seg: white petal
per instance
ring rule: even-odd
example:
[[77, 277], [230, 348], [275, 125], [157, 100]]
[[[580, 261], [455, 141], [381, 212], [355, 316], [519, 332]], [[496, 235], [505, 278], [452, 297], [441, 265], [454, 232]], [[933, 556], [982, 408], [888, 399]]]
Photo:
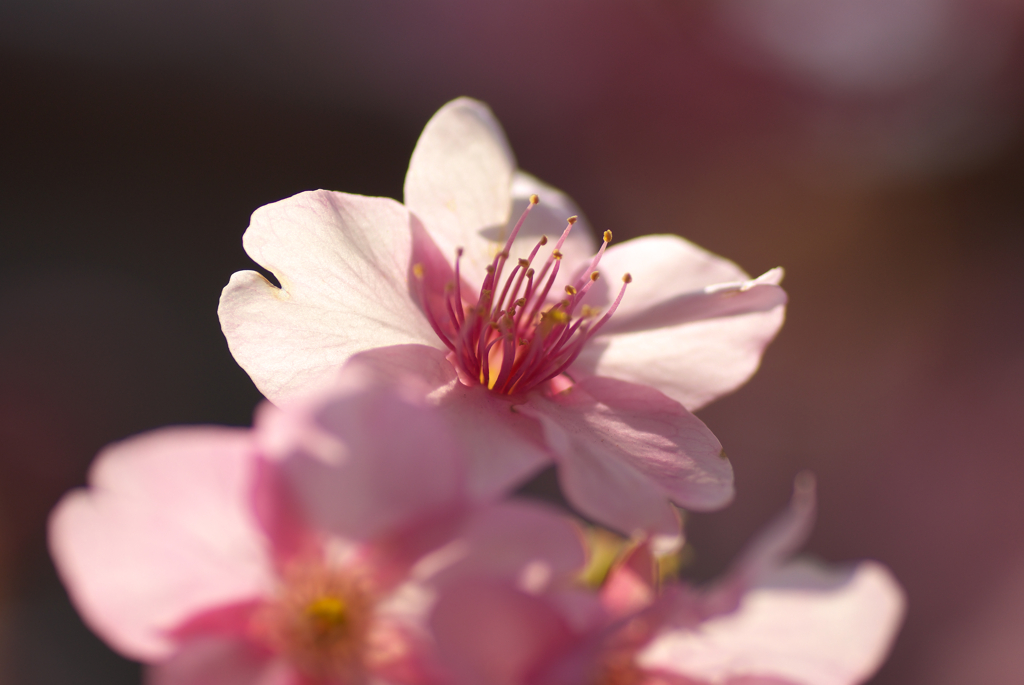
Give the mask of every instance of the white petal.
[[222, 294], [218, 315], [232, 354], [266, 396], [277, 404], [329, 385], [342, 364], [354, 353], [379, 346], [412, 343], [441, 345], [410, 293], [411, 226], [409, 214], [395, 201], [324, 191], [307, 192], [258, 209], [242, 241], [248, 255], [278, 278], [283, 288], [276, 288], [255, 271], [236, 272]]
[[[783, 299], [769, 308], [687, 321], [676, 325], [619, 333], [601, 334], [588, 343], [569, 373], [577, 378], [595, 374], [653, 387], [694, 411], [745, 383], [758, 369], [764, 351], [783, 323], [786, 308]], [[780, 290], [774, 285], [765, 283], [762, 288]]]
[[638, 657], [638, 663], [646, 669], [662, 669], [714, 685], [746, 676], [776, 678], [799, 685], [853, 685], [865, 681], [878, 667], [888, 651], [903, 616], [905, 600], [901, 589], [886, 568], [874, 562], [863, 562], [848, 570], [830, 569], [806, 561], [792, 563], [770, 575], [745, 597], [738, 611], [710, 620], [693, 630], [672, 629], [658, 636]]
[[598, 267], [603, 277], [591, 290], [584, 302], [598, 308], [606, 308], [617, 294], [621, 276], [628, 272], [634, 278], [612, 321], [627, 319], [633, 314], [678, 296], [702, 290], [707, 286], [722, 283], [747, 281], [750, 277], [735, 264], [675, 235], [647, 235], [609, 246]]
[[504, 133], [487, 105], [468, 98], [459, 98], [443, 106], [427, 123], [412, 155], [404, 187], [405, 206], [420, 219], [445, 256], [453, 260], [456, 247], [465, 248], [463, 271], [469, 283], [478, 286], [482, 281], [485, 267], [500, 247], [493, 250], [490, 236], [507, 224], [511, 207], [511, 183], [516, 164]]

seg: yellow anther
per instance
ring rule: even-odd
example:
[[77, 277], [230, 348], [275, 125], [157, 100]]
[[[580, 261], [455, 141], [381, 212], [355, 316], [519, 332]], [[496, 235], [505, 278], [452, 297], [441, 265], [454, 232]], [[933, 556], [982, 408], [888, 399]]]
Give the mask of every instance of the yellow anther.
[[530, 264], [530, 263], [527, 259], [523, 258], [519, 258], [518, 263], [520, 267], [524, 268], [528, 268]]
[[578, 216], [574, 215], [569, 217], [568, 217], [567, 221], [569, 225], [573, 225], [578, 220]]
[[322, 596], [311, 602], [306, 608], [305, 613], [312, 623], [315, 630], [321, 634], [331, 632], [345, 625], [348, 617], [345, 603], [342, 599], [332, 596]]
[[493, 265], [489, 264], [485, 267], [485, 271], [489, 274], [493, 274], [495, 270]]
[[591, 273], [590, 278], [591, 281], [596, 281], [599, 279], [600, 275], [599, 271], [595, 271]]
[[462, 247], [457, 247], [456, 250], [456, 256], [459, 257], [463, 256], [464, 250]]
[[632, 282], [632, 276], [628, 273], [627, 273], [623, 275], [622, 280], [623, 282], [628, 284]]
[[515, 305], [519, 307], [524, 307], [526, 303], [526, 302], [525, 298], [520, 298], [515, 301]]
[[424, 268], [422, 263], [417, 263], [413, 265], [413, 272], [414, 276], [418, 279], [422, 279], [424, 276]]
[[537, 194], [532, 194], [529, 199], [531, 205], [535, 205], [539, 202], [539, 198]]
[[563, 256], [561, 252], [557, 250], [553, 250], [552, 257], [557, 260], [561, 260]]
[[577, 292], [576, 288], [571, 285], [566, 285], [565, 288], [565, 292], [571, 296], [575, 296]]
[[584, 318], [590, 318], [598, 315], [600, 311], [599, 309], [592, 307], [588, 305], [583, 305], [581, 309], [581, 316]]
[[557, 306], [548, 310], [542, 314], [539, 324], [539, 331], [542, 337], [548, 335], [557, 325], [566, 323], [569, 319], [564, 310]]
[[558, 307], [554, 307], [545, 313], [545, 317], [551, 322], [556, 324], [568, 322], [568, 317], [564, 310]]
[[605, 232], [604, 230], [603, 238], [604, 242], [609, 243], [611, 242], [613, 234], [610, 230], [606, 230]]
[[547, 244], [548, 240], [547, 236], [543, 234], [539, 242], [539, 244], [542, 246]]
[[535, 272], [533, 268], [531, 268], [527, 270], [526, 275], [527, 278], [531, 278], [534, 274]]

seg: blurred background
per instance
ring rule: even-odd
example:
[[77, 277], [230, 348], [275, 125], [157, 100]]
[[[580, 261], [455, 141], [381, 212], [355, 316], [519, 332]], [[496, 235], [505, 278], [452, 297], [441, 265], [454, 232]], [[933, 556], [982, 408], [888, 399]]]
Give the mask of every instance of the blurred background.
[[597, 230], [613, 229], [617, 240], [652, 232], [675, 232], [736, 261], [753, 275], [783, 264], [791, 300], [788, 321], [751, 384], [700, 412], [725, 445], [736, 469], [737, 501], [723, 512], [691, 516], [687, 530], [696, 555], [684, 573], [695, 580], [712, 578], [787, 499], [794, 473], [808, 467], [820, 477], [821, 514], [808, 551], [831, 562], [871, 557], [890, 565], [909, 593], [908, 622], [873, 685], [1020, 685], [1024, 674], [1024, 12], [1018, 0], [534, 0], [501, 3], [469, 0], [151, 0], [1, 0], [0, 5], [0, 682], [18, 685], [126, 685], [139, 682], [139, 668], [111, 653], [81, 625], [58, 583], [45, 549], [45, 516], [63, 492], [81, 483], [99, 447], [135, 432], [180, 421], [247, 424], [260, 396], [229, 355], [215, 316], [219, 291], [233, 271], [251, 266], [239, 242], [253, 209], [305, 189], [324, 188], [399, 198], [409, 154], [425, 121], [446, 100], [466, 94], [488, 101], [503, 122], [522, 167], [573, 195]]

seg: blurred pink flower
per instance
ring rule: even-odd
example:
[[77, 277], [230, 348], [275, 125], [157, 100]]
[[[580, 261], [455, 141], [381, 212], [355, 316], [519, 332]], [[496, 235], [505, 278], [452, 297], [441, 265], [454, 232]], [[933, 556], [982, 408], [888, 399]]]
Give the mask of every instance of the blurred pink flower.
[[646, 544], [639, 546], [610, 573], [597, 598], [558, 591], [530, 592], [506, 583], [480, 579], [453, 591], [442, 590], [431, 619], [440, 653], [459, 683], [499, 685], [710, 685], [852, 685], [865, 681], [881, 664], [905, 611], [902, 591], [885, 567], [869, 561], [844, 569], [804, 561], [783, 562], [807, 538], [815, 511], [812, 479], [799, 480], [790, 508], [766, 529], [743, 554], [723, 580], [702, 591], [677, 582], [657, 591], [655, 563]]
[[[732, 498], [732, 471], [718, 440], [690, 411], [744, 383], [757, 368], [762, 352], [782, 323], [786, 298], [777, 268], [752, 281], [740, 268], [673, 235], [647, 236], [611, 248], [609, 231], [596, 253], [589, 230], [570, 198], [517, 169], [501, 127], [484, 105], [466, 98], [447, 103], [427, 124], [412, 156], [405, 184], [405, 206], [391, 200], [320, 191], [305, 193], [257, 210], [243, 240], [247, 253], [279, 279], [280, 289], [252, 270], [234, 274], [222, 295], [219, 315], [233, 355], [272, 402], [284, 402], [331, 382], [340, 366], [358, 352], [398, 346], [399, 364], [430, 369], [439, 400], [480, 436], [475, 456], [487, 465], [471, 470], [471, 486], [485, 492], [510, 487], [554, 458], [565, 495], [580, 512], [626, 533], [641, 530], [676, 536], [679, 520], [669, 501], [693, 509], [714, 509]], [[622, 275], [629, 269], [621, 285], [609, 286], [601, 271]]]
[[147, 682], [158, 685], [349, 685], [366, 682], [433, 683], [439, 678], [424, 617], [437, 587], [480, 576], [541, 587], [576, 574], [584, 559], [577, 531], [567, 520], [542, 506], [519, 503], [486, 504], [472, 501], [465, 493], [458, 447], [435, 412], [391, 389], [353, 387], [285, 413], [268, 404], [259, 410], [255, 429], [185, 427], [162, 429], [110, 446], [98, 458], [90, 475], [90, 488], [67, 494], [50, 517], [50, 550], [71, 596], [87, 623], [122, 654], [154, 666]]

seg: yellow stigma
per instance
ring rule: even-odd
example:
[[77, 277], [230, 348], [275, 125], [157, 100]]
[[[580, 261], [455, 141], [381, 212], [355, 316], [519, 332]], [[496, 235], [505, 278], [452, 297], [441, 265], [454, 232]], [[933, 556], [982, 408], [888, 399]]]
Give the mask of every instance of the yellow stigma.
[[424, 276], [424, 268], [421, 263], [417, 263], [413, 265], [413, 272], [414, 276], [418, 279], [422, 279]]
[[632, 280], [632, 276], [628, 273], [627, 273], [622, 277], [622, 281], [627, 284], [631, 283], [633, 279]]
[[568, 217], [567, 221], [570, 225], [574, 224], [578, 220], [578, 216], [574, 215], [569, 217]]
[[539, 199], [538, 195], [534, 194], [532, 194], [529, 199], [531, 205], [535, 205], [539, 203]]
[[576, 288], [571, 285], [566, 285], [565, 288], [565, 292], [571, 296], [576, 294], [577, 292]]
[[334, 596], [321, 596], [311, 602], [305, 609], [305, 613], [315, 633], [321, 636], [329, 635], [344, 627], [348, 620], [347, 609], [344, 601]]

